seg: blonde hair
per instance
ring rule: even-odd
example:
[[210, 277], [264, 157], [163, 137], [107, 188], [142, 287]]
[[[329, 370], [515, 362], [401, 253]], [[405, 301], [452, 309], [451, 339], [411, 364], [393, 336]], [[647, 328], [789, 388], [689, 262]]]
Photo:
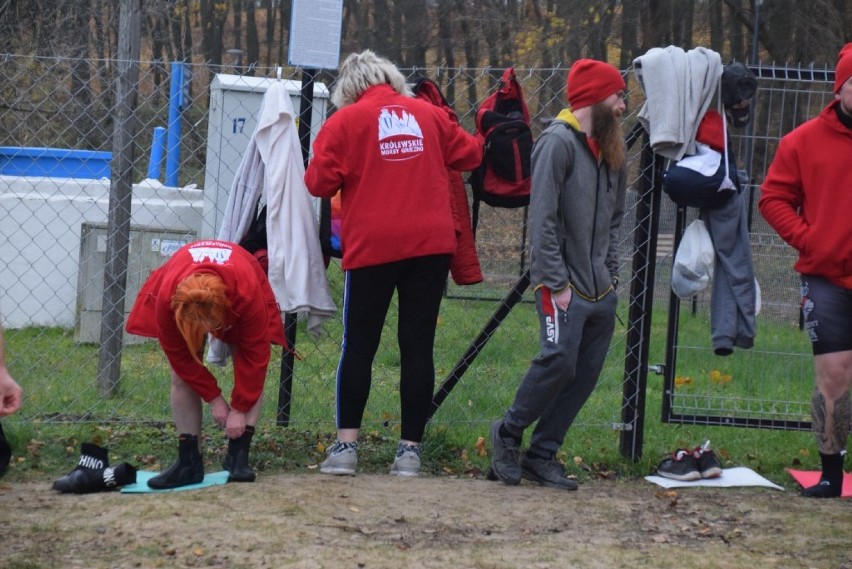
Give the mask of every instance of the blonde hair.
[[224, 326], [227, 313], [230, 307], [230, 302], [226, 295], [226, 287], [220, 277], [209, 273], [197, 273], [184, 278], [177, 286], [171, 301], [171, 306], [177, 327], [194, 359], [200, 364], [205, 339], [208, 332]]
[[395, 65], [388, 60], [377, 55], [372, 50], [365, 50], [361, 52], [350, 54], [340, 66], [339, 73], [330, 101], [338, 108], [354, 103], [368, 88], [382, 84], [389, 84], [397, 93], [411, 97], [411, 92], [405, 78]]

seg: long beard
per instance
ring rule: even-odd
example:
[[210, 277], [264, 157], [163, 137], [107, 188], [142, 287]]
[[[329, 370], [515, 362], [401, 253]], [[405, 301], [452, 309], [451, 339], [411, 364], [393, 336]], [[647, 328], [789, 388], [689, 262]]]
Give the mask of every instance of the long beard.
[[611, 169], [620, 169], [626, 162], [626, 145], [619, 120], [610, 108], [600, 102], [592, 106], [592, 137], [597, 141], [603, 159]]

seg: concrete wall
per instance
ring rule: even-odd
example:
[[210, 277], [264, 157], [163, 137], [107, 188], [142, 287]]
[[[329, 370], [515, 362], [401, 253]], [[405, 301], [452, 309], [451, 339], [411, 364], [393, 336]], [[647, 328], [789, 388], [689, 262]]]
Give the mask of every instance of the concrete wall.
[[[107, 223], [110, 183], [108, 179], [94, 180], [12, 176], [0, 176], [0, 311], [4, 327], [47, 326], [75, 327], [81, 243], [81, 224], [86, 223]], [[199, 234], [203, 210], [202, 190], [167, 188], [154, 179], [133, 186], [131, 225], [135, 228], [167, 229]]]

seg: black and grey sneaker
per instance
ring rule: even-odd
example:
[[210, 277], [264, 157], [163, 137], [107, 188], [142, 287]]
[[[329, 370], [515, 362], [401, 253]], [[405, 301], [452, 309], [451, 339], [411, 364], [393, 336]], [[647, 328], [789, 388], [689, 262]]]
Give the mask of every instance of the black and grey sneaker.
[[492, 455], [491, 466], [489, 473], [494, 475], [498, 479], [509, 485], [516, 485], [520, 483], [521, 478], [520, 455], [520, 449], [519, 442], [511, 438], [503, 438], [500, 434], [500, 428], [503, 423], [502, 419], [493, 422], [490, 428], [490, 437], [492, 448]]
[[538, 483], [546, 487], [556, 488], [571, 491], [577, 490], [578, 486], [576, 482], [566, 477], [564, 467], [555, 458], [549, 459], [534, 458], [525, 454], [521, 461], [521, 472], [524, 479]]
[[419, 445], [415, 445], [399, 442], [394, 461], [390, 470], [390, 474], [405, 477], [414, 477], [419, 476], [421, 465], [421, 461], [420, 454], [421, 450]]
[[696, 460], [696, 465], [701, 477], [705, 479], [721, 477], [722, 473], [722, 467], [720, 462], [710, 447], [710, 441], [708, 440], [703, 445], [696, 448], [693, 454]]
[[327, 450], [327, 457], [322, 463], [320, 467], [320, 471], [326, 474], [354, 476], [356, 474], [357, 460], [357, 442], [343, 442], [337, 441]]
[[662, 460], [656, 469], [656, 473], [663, 477], [675, 480], [684, 481], [692, 481], [701, 479], [701, 474], [698, 468], [697, 462], [691, 450], [682, 449], [677, 451], [670, 456]]

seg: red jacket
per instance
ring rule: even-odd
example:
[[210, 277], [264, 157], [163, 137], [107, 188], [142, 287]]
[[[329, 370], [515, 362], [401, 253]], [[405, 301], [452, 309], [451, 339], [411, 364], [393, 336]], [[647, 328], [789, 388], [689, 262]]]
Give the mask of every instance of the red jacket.
[[449, 190], [448, 168], [462, 171], [475, 168], [482, 160], [482, 145], [437, 107], [419, 99], [399, 95], [387, 84], [368, 88], [355, 103], [341, 108], [326, 121], [313, 143], [313, 157], [306, 171], [305, 182], [309, 192], [316, 197], [331, 198], [340, 188], [342, 205], [341, 236], [343, 251], [342, 268], [348, 270], [428, 255], [455, 253], [457, 244]]
[[[470, 207], [467, 193], [461, 173], [448, 168], [448, 174], [450, 183], [451, 203], [454, 219], [457, 243], [457, 247], [452, 259], [450, 267], [450, 273], [455, 283], [459, 285], [470, 285], [482, 282], [483, 278], [475, 244], [470, 213]], [[443, 96], [435, 83], [427, 78], [419, 81], [415, 90], [416, 96], [442, 109], [452, 121], [459, 123], [458, 116]]]
[[758, 203], [761, 214], [783, 239], [800, 252], [795, 268], [801, 274], [819, 275], [845, 288], [852, 288], [852, 223], [849, 219], [852, 203], [852, 130], [839, 121], [835, 108], [840, 102], [834, 101], [817, 116], [797, 128], [782, 138], [761, 188], [761, 197]]
[[271, 352], [270, 343], [286, 346], [283, 325], [279, 308], [266, 276], [256, 259], [241, 247], [225, 241], [204, 240], [191, 243], [178, 250], [159, 268], [153, 271], [142, 287], [129, 315], [126, 328], [129, 333], [157, 338], [172, 368], [204, 401], [209, 402], [222, 394], [216, 379], [208, 369], [193, 358], [176, 325], [170, 304], [177, 285], [189, 275], [202, 272], [218, 275], [225, 284], [231, 307], [224, 330], [213, 335], [231, 346], [235, 376], [230, 406], [238, 411], [247, 412], [259, 399], [264, 385]]

